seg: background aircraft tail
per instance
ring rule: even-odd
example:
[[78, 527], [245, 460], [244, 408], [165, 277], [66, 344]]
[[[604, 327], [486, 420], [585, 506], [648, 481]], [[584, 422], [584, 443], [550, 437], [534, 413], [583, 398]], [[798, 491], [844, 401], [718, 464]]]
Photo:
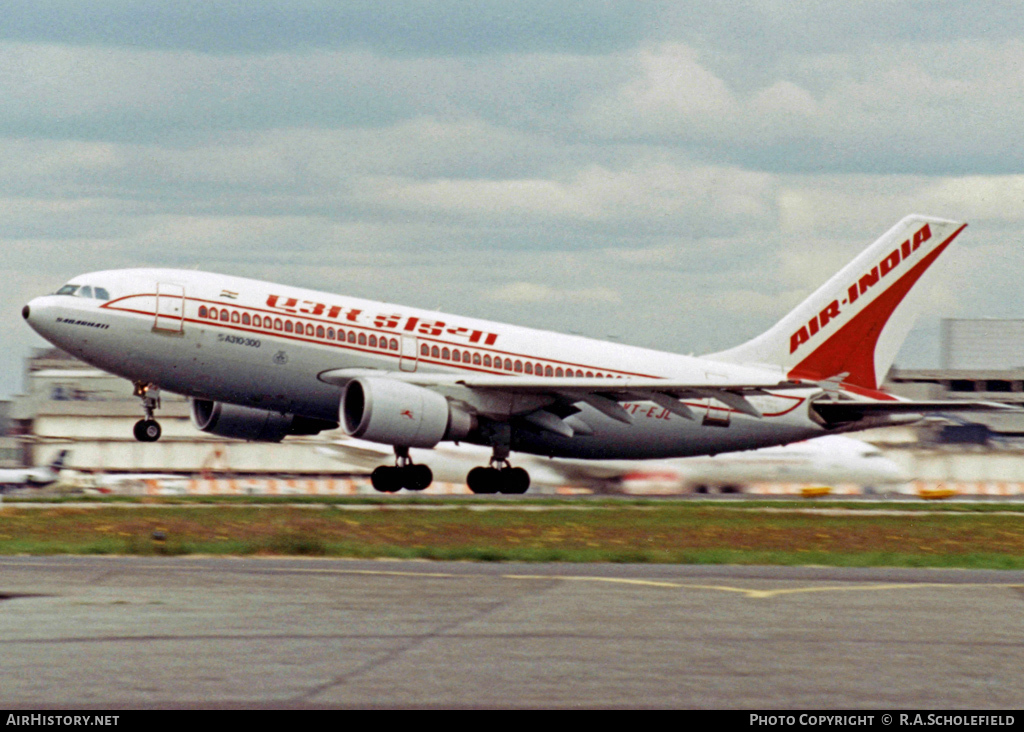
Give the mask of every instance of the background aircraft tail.
[[48, 468], [56, 474], [60, 472], [63, 468], [66, 459], [71, 450], [65, 449], [60, 451], [56, 457], [49, 463]]
[[915, 309], [905, 302], [905, 297], [957, 235], [964, 229], [965, 223], [911, 214], [899, 222], [768, 331], [739, 346], [706, 357], [736, 363], [771, 365], [783, 368], [789, 378], [823, 380], [842, 375], [842, 384], [875, 390], [881, 384], [917, 314]]

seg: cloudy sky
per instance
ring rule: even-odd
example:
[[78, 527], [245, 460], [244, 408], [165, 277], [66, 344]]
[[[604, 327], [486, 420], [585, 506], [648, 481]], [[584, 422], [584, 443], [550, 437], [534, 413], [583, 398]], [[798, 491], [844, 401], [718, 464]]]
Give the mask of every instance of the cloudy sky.
[[5, 287], [0, 290], [0, 396], [21, 390], [23, 357], [43, 342], [21, 322], [20, 306], [83, 271], [134, 266], [177, 266], [236, 274], [688, 353], [723, 349], [758, 334], [904, 215], [917, 212], [965, 220], [971, 224], [947, 255], [924, 316], [896, 363], [937, 367], [939, 317], [1024, 317], [1024, 142], [1024, 13], [1016, 0], [898, 0], [699, 2], [530, 0], [155, 2], [148, 0], [7, 0], [0, 18], [0, 247]]

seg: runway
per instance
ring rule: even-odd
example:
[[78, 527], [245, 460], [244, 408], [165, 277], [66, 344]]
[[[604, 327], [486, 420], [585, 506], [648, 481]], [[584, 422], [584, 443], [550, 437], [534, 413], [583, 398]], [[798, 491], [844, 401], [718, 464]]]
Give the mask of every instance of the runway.
[[244, 708], [733, 708], [776, 709], [1013, 708], [1024, 704], [1024, 680], [1018, 668], [1024, 644], [1024, 572], [645, 565], [490, 564], [291, 559], [8, 557], [0, 560], [0, 708], [138, 708], [161, 707]]

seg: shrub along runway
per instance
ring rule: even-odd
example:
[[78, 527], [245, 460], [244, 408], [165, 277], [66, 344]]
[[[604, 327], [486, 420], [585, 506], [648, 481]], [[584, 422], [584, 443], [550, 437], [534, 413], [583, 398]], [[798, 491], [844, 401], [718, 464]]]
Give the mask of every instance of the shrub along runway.
[[639, 501], [629, 500], [432, 500], [414, 499], [310, 501], [303, 504], [290, 497], [284, 501], [177, 499], [169, 503], [112, 501], [45, 505], [7, 502], [0, 508], [0, 554], [298, 555], [358, 558], [570, 562], [946, 567], [1024, 569], [1024, 508], [1009, 504], [911, 504], [873, 503]]

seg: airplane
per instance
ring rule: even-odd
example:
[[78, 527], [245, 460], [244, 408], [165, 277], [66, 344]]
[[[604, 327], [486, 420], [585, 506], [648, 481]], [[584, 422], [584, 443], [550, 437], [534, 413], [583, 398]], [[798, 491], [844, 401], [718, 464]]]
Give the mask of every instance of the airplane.
[[183, 493], [190, 477], [179, 474], [157, 473], [101, 473], [89, 475], [80, 476], [78, 482], [79, 486], [88, 492], [93, 492], [101, 494], [123, 493], [135, 489], [144, 488], [147, 482], [156, 482], [166, 489]]
[[714, 456], [698, 456], [667, 461], [641, 462], [620, 478], [621, 484], [628, 487], [628, 492], [656, 492], [663, 489], [665, 485], [681, 487], [695, 493], [741, 493], [752, 483], [798, 483], [824, 485], [857, 484], [867, 492], [874, 492], [881, 487], [907, 483], [911, 479], [898, 465], [869, 443], [837, 434], [819, 437], [804, 441], [743, 452], [722, 453]]
[[[548, 459], [525, 454], [516, 461], [529, 467], [532, 487], [544, 486], [548, 491], [567, 486], [585, 487], [599, 493], [642, 492], [741, 493], [751, 483], [768, 482], [831, 484], [856, 484], [869, 489], [908, 482], [909, 478], [896, 463], [871, 444], [842, 435], [827, 435], [805, 441], [741, 452], [660, 460], [631, 461]], [[424, 459], [437, 481], [461, 484], [468, 470], [487, 457], [489, 451], [482, 447], [464, 445], [457, 447], [435, 447]], [[393, 454], [383, 446], [351, 438], [316, 447], [318, 452], [328, 455], [358, 472], [369, 471], [390, 462]]]
[[490, 446], [490, 461], [468, 472], [467, 484], [474, 493], [525, 493], [530, 473], [509, 463], [510, 452], [581, 459], [643, 459], [708, 455], [785, 444], [827, 434], [916, 421], [929, 413], [1009, 408], [986, 402], [903, 400], [879, 389], [915, 314], [905, 297], [967, 224], [913, 214], [900, 221], [766, 332], [729, 350], [693, 357], [213, 273], [171, 269], [124, 269], [86, 273], [23, 306], [23, 319], [46, 340], [92, 365], [131, 380], [145, 415], [134, 427], [137, 440], [156, 441], [162, 432], [154, 416], [162, 389], [190, 397], [192, 422], [201, 430], [221, 437], [276, 442], [289, 435], [309, 435], [340, 427], [349, 436], [393, 446], [396, 464], [375, 470], [370, 480], [378, 491], [423, 490], [433, 480], [430, 468], [411, 459], [410, 448], [433, 448], [444, 440]]
[[60, 451], [50, 463], [46, 465], [32, 468], [0, 469], [0, 492], [5, 492], [11, 488], [27, 486], [37, 488], [41, 488], [56, 482], [63, 467], [70, 450], [66, 449]]

